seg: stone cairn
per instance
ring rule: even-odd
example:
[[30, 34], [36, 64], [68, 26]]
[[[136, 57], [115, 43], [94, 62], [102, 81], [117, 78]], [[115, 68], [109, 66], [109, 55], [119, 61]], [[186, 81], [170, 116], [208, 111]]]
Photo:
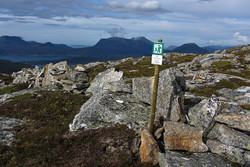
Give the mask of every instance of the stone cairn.
[[45, 67], [41, 69], [37, 66], [33, 69], [25, 69], [25, 68], [18, 72], [12, 74], [12, 75], [15, 79], [14, 78], [13, 84], [24, 83], [28, 83], [31, 85], [28, 87], [42, 87], [51, 86], [56, 88], [60, 90], [63, 90], [74, 93], [82, 93], [86, 91], [86, 90], [89, 86], [88, 79], [89, 81], [88, 73], [86, 69], [83, 65], [80, 65], [80, 64], [73, 68], [68, 66], [66, 61], [64, 61], [53, 65], [52, 63], [45, 65]]

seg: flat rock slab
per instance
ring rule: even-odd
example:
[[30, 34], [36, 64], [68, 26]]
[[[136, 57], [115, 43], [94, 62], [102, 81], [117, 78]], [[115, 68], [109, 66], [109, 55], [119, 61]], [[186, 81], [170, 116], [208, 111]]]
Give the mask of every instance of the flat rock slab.
[[191, 152], [204, 152], [208, 151], [208, 150], [207, 146], [203, 143], [202, 138], [203, 132], [194, 127], [191, 126], [180, 122], [164, 122], [164, 130], [165, 130], [164, 134], [164, 138], [165, 150], [185, 150]]
[[165, 153], [160, 153], [159, 156], [159, 163], [160, 167], [232, 167], [229, 163], [224, 160], [219, 156], [215, 154], [211, 153], [194, 153], [190, 155], [180, 154], [182, 153], [176, 152], [168, 151], [164, 154]]
[[212, 130], [210, 132], [207, 137], [211, 139], [215, 139], [220, 141], [225, 144], [236, 147], [244, 149], [250, 150], [250, 136], [249, 136], [246, 134], [239, 131], [233, 129], [223, 124], [216, 123], [216, 124]]
[[217, 116], [216, 115], [215, 120], [218, 122], [226, 124], [231, 127], [245, 131], [249, 131], [250, 133], [250, 116], [235, 114], [221, 114]]
[[229, 160], [230, 161], [244, 165], [246, 163], [244, 157], [245, 156], [244, 153], [245, 151], [242, 149], [238, 148], [228, 145], [227, 145], [215, 140], [208, 140], [206, 144], [210, 149], [212, 153], [215, 153]]

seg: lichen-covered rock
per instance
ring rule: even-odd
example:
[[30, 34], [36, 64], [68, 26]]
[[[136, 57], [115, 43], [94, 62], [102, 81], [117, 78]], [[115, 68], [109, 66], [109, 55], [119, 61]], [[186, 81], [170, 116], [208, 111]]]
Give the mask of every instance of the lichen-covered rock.
[[211, 128], [213, 126], [213, 122], [214, 118], [217, 114], [219, 110], [219, 103], [215, 95], [212, 95], [211, 99], [208, 100], [206, 99], [202, 101], [198, 104], [191, 108], [188, 113], [189, 120], [189, 124], [192, 125], [193, 125], [199, 129], [204, 131]]
[[125, 124], [134, 129], [137, 130], [140, 128], [146, 128], [148, 121], [150, 113], [150, 107], [144, 104], [135, 103], [135, 99], [132, 98], [130, 94], [105, 93], [96, 93], [82, 106], [79, 113], [75, 117], [73, 121], [70, 125], [70, 130], [75, 131], [81, 128], [90, 129], [94, 129], [99, 128], [104, 126], [108, 126], [112, 124], [117, 123]]
[[166, 153], [160, 153], [159, 156], [159, 163], [160, 167], [232, 167], [228, 161], [227, 163], [224, 159], [217, 155], [212, 153], [194, 153], [190, 155], [185, 155], [185, 153], [181, 154], [180, 152], [166, 151]]
[[191, 152], [204, 152], [208, 151], [208, 149], [206, 145], [203, 142], [202, 138], [203, 132], [194, 127], [191, 126], [180, 122], [164, 122], [164, 130], [165, 130], [164, 134], [164, 138], [165, 150], [185, 150]]
[[226, 124], [230, 127], [238, 129], [245, 131], [249, 131], [250, 133], [250, 116], [243, 115], [237, 114], [221, 114], [217, 116], [216, 115], [215, 120], [218, 122]]
[[233, 162], [238, 163], [243, 165], [245, 164], [244, 155], [244, 150], [228, 145], [227, 145], [215, 140], [208, 140], [206, 144], [208, 146], [212, 153], [215, 153]]
[[146, 163], [151, 163], [155, 165], [158, 164], [159, 160], [159, 154], [160, 150], [152, 134], [147, 130], [142, 130], [140, 134], [141, 136], [141, 143], [139, 151], [141, 162]]
[[[184, 104], [185, 82], [185, 78], [183, 77], [183, 73], [181, 72], [179, 68], [174, 67], [161, 71], [159, 75], [159, 79], [157, 99], [156, 107], [157, 109], [157, 116], [162, 116], [173, 121], [177, 121], [182, 120], [180, 121], [185, 122], [184, 109]], [[152, 100], [154, 77], [144, 77], [142, 78], [134, 78], [133, 81], [133, 94], [135, 98], [146, 103], [151, 104]]]
[[[120, 89], [118, 88], [123, 86], [118, 84], [120, 83], [117, 81], [123, 80], [123, 72], [121, 71], [116, 71], [115, 68], [112, 68], [98, 74], [91, 83], [90, 87], [86, 90], [86, 93], [93, 93], [91, 94], [99, 93], [106, 90], [107, 92], [107, 89], [104, 89], [103, 85], [104, 87], [105, 83], [107, 87], [107, 83], [113, 83], [113, 88], [112, 86], [111, 90], [112, 88], [113, 90], [115, 85], [117, 88], [115, 89]], [[114, 83], [117, 82], [116, 85]]]
[[250, 87], [244, 86], [242, 87], [241, 87], [235, 90], [230, 89], [226, 88], [221, 89], [217, 91], [219, 94], [229, 99], [230, 100], [232, 100], [236, 102], [241, 105], [250, 104]]
[[246, 134], [243, 133], [239, 131], [237, 131], [223, 124], [216, 123], [216, 124], [212, 130], [210, 132], [207, 137], [211, 139], [215, 139], [218, 140], [223, 143], [227, 145], [228, 145], [244, 149], [250, 150], [250, 137]]
[[72, 81], [73, 82], [85, 82], [89, 80], [88, 74], [84, 72], [72, 69], [69, 68], [66, 73], [66, 78]]

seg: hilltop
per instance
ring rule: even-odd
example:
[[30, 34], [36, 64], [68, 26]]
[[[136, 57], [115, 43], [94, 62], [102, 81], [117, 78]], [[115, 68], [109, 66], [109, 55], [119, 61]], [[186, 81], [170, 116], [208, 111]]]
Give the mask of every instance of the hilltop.
[[[159, 93], [157, 103], [157, 110], [155, 123], [156, 131], [153, 140], [145, 129], [139, 133], [140, 128], [147, 129], [150, 110], [151, 91], [154, 72], [154, 67], [151, 63], [151, 57], [130, 58], [114, 61], [89, 63], [84, 65], [68, 66], [67, 62], [46, 65], [44, 68], [37, 67], [33, 69], [27, 68], [11, 75], [0, 74], [0, 137], [1, 166], [18, 166], [18, 164], [35, 166], [43, 164], [45, 166], [96, 166], [100, 165], [109, 166], [153, 166], [159, 162], [160, 166], [188, 163], [187, 166], [197, 166], [209, 164], [213, 166], [243, 166], [249, 164], [249, 117], [250, 63], [250, 44], [226, 50], [220, 50], [210, 54], [164, 53], [163, 64], [160, 68]], [[151, 143], [153, 147], [148, 147], [143, 141], [155, 141], [159, 143]], [[143, 154], [143, 148], [152, 152], [147, 155]], [[158, 159], [154, 156], [156, 152], [160, 152]], [[176, 136], [177, 140], [172, 140], [170, 136]], [[187, 138], [186, 142], [177, 143]]]

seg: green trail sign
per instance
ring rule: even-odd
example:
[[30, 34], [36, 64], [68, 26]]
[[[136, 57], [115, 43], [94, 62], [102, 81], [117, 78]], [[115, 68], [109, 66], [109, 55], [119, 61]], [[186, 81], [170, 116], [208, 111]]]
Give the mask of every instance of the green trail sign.
[[164, 43], [153, 43], [153, 49], [152, 54], [157, 55], [163, 55], [163, 53]]
[[151, 64], [158, 65], [162, 65], [162, 59], [163, 55], [162, 57], [163, 53], [164, 43], [159, 43], [159, 42], [157, 43], [153, 43], [153, 48], [152, 55]]

